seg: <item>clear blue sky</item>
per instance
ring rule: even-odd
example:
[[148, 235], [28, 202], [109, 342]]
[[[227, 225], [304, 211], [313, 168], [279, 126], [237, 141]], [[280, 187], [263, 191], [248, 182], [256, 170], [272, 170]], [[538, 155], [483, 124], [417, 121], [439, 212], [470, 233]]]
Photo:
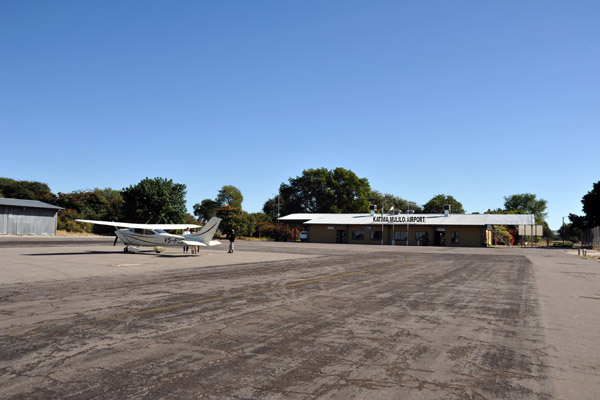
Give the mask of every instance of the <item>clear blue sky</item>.
[[4, 1], [0, 3], [0, 176], [46, 182], [54, 192], [110, 187], [119, 190], [146, 178], [164, 177], [187, 185], [188, 208], [206, 198], [215, 198], [222, 185], [234, 185], [243, 192], [243, 209], [256, 213], [277, 190], [280, 184], [310, 168], [347, 168], [368, 179], [373, 189], [423, 204], [439, 193], [455, 196], [469, 213], [502, 207], [505, 195], [530, 192], [548, 201], [549, 225], [557, 230], [564, 215], [581, 212], [581, 199], [600, 178], [600, 2], [594, 1], [279, 1], [76, 1]]

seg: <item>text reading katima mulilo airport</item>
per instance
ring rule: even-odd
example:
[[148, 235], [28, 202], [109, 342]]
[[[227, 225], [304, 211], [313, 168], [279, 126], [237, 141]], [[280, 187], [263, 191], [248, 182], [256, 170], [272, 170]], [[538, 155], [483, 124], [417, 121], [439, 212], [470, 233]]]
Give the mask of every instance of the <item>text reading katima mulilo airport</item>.
[[373, 216], [373, 223], [426, 223], [426, 216], [402, 216], [398, 215], [394, 216], [388, 215], [390, 216]]

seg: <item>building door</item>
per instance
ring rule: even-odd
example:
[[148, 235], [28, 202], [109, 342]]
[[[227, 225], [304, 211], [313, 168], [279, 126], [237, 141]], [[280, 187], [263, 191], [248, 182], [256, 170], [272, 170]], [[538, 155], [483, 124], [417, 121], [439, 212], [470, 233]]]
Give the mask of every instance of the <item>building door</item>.
[[345, 230], [337, 230], [337, 236], [336, 243], [347, 243], [347, 235]]
[[439, 231], [439, 230], [435, 232], [434, 239], [434, 245], [437, 246], [445, 246], [446, 234], [445, 230], [443, 231]]

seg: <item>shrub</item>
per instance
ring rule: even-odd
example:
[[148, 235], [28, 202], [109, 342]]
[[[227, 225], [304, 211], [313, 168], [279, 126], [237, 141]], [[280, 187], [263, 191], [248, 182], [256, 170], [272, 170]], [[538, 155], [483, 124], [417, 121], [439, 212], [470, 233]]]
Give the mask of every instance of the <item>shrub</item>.
[[573, 248], [573, 243], [571, 242], [563, 242], [565, 243], [559, 242], [555, 242], [554, 244], [553, 242], [553, 247], [564, 248]]

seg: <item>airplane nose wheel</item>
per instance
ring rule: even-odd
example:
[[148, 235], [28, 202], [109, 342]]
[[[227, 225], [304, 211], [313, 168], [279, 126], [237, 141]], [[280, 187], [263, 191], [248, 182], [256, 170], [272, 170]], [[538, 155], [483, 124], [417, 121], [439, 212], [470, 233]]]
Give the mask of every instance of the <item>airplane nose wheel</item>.
[[128, 253], [129, 251], [128, 247], [126, 247], [128, 246], [124, 247], [123, 251], [125, 252], [123, 253]]

